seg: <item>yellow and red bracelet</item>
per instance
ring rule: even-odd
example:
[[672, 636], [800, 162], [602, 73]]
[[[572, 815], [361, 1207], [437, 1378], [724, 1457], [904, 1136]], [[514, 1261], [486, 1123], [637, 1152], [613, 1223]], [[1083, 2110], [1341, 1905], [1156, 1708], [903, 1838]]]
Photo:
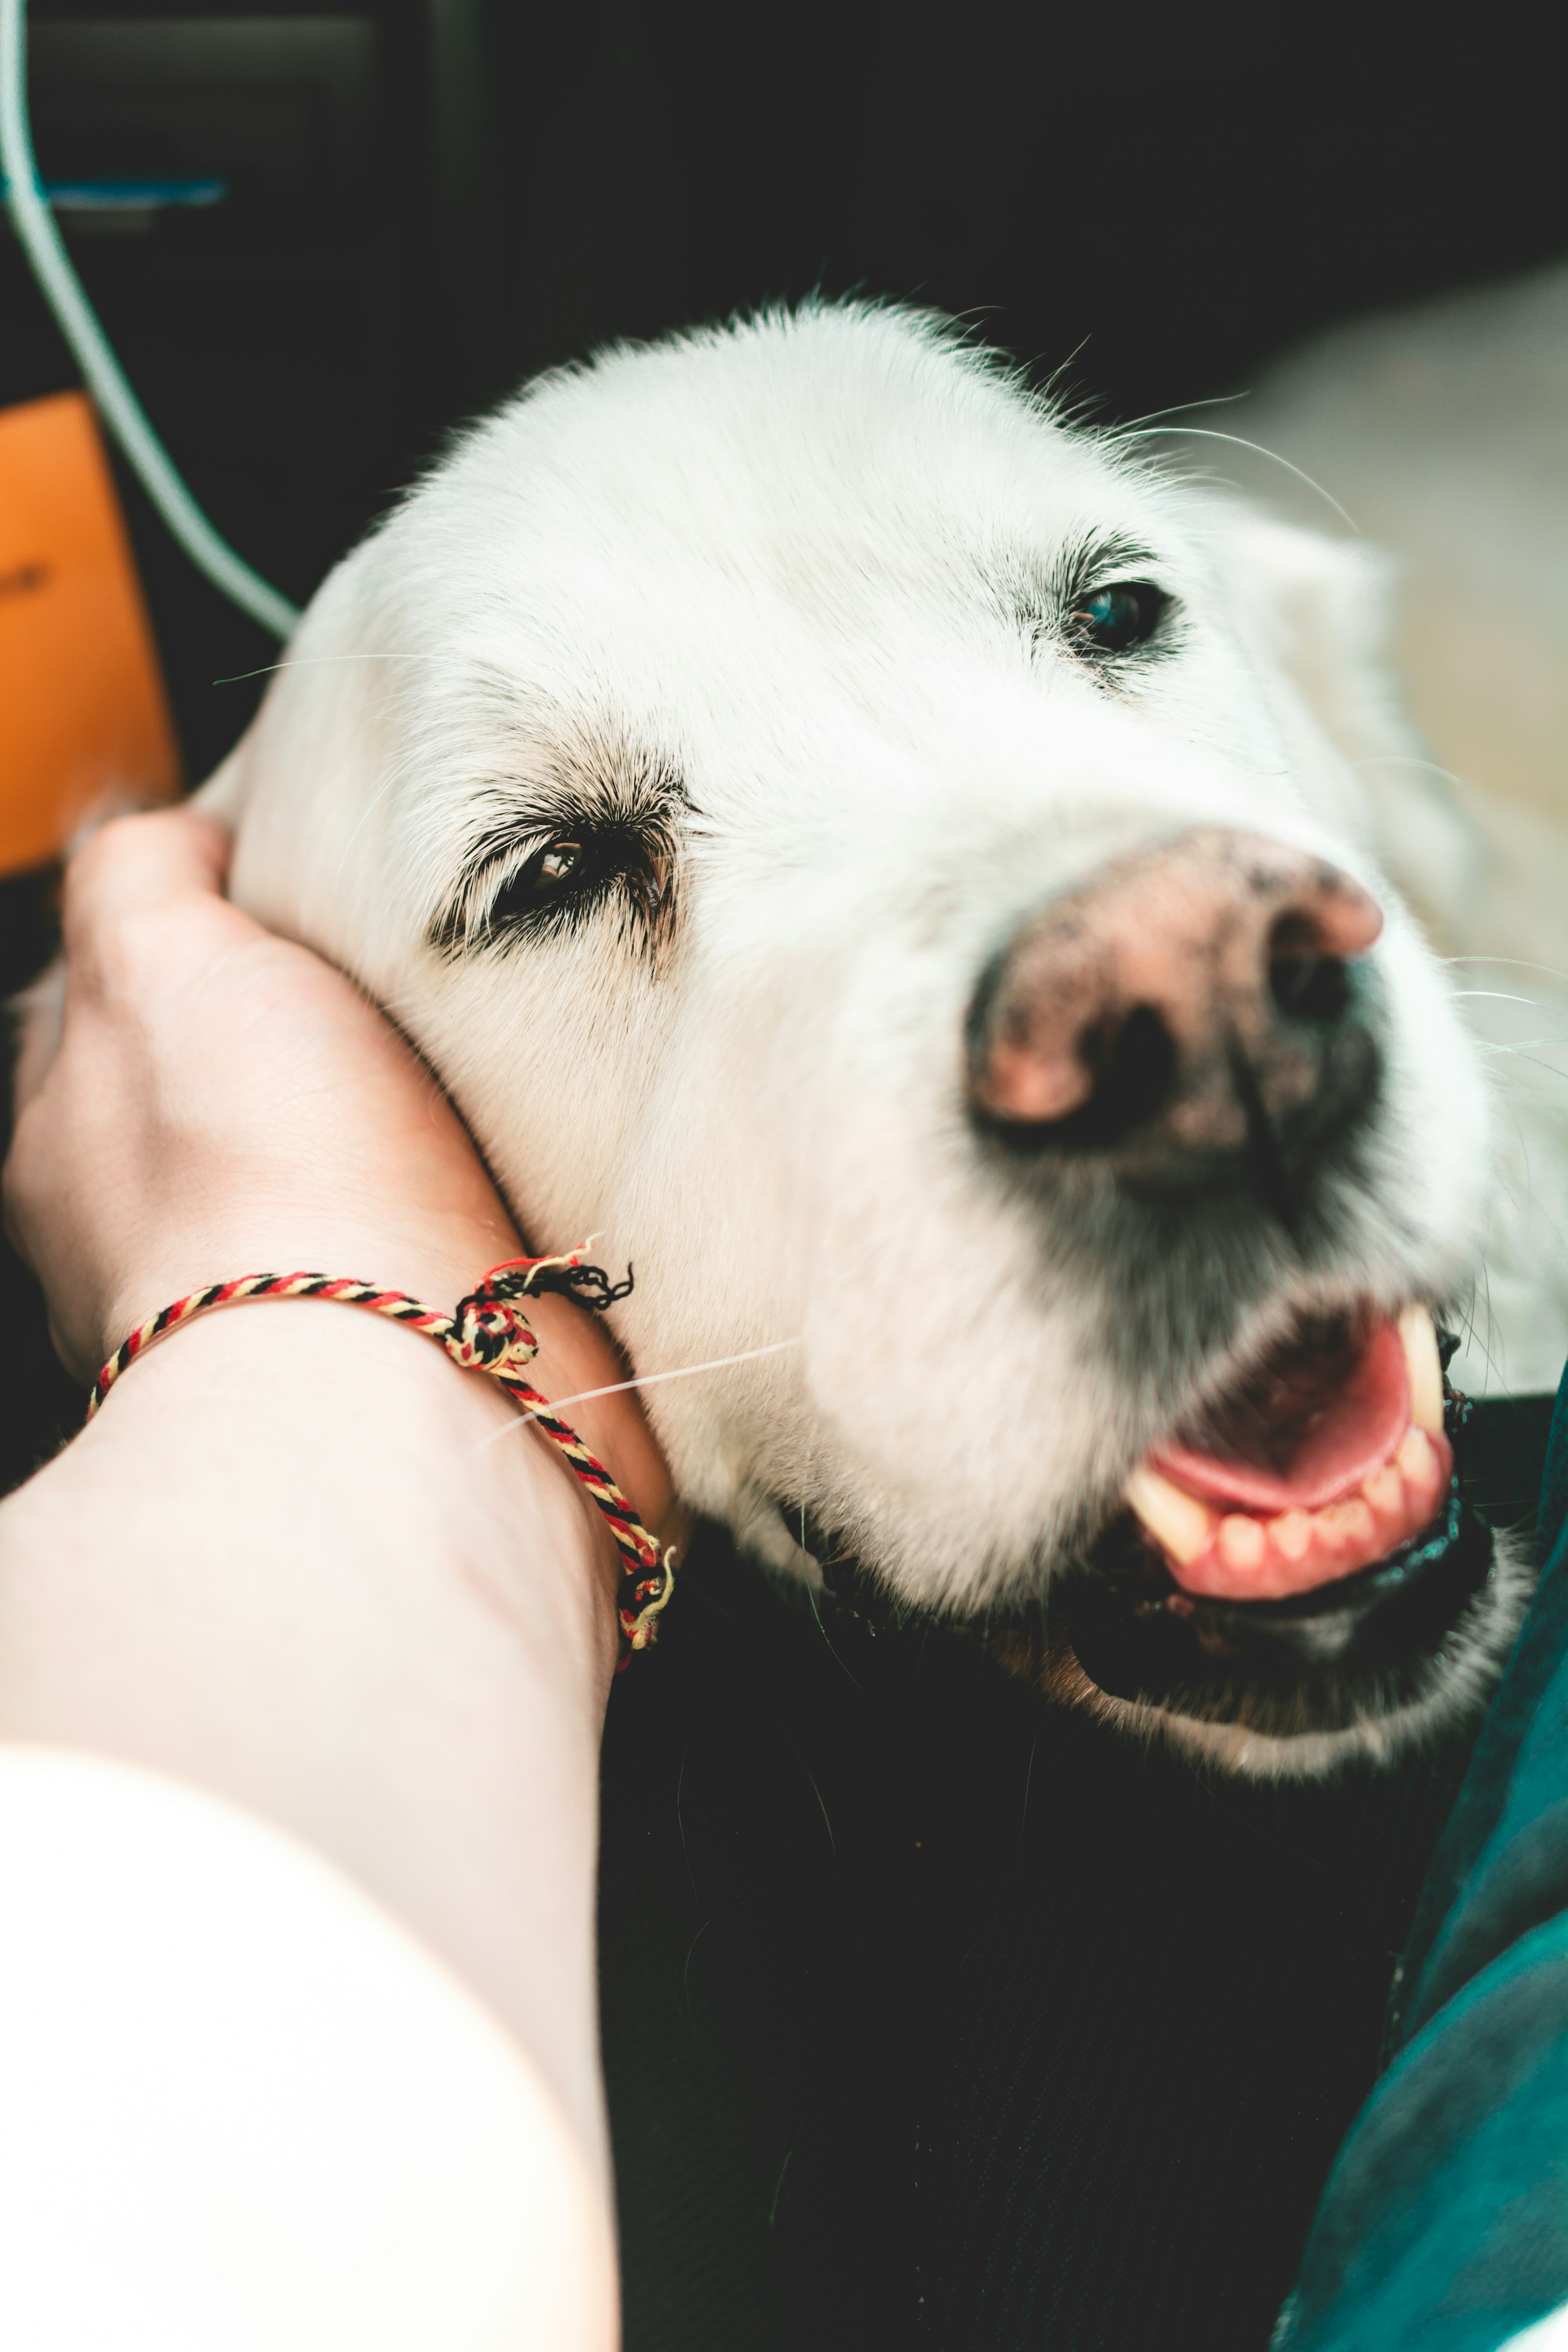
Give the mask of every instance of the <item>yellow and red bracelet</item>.
[[631, 1605], [617, 1612], [626, 1654], [647, 1647], [657, 1637], [658, 1617], [673, 1592], [674, 1549], [663, 1551], [603, 1465], [522, 1375], [536, 1355], [539, 1342], [517, 1303], [524, 1295], [553, 1292], [601, 1311], [630, 1289], [630, 1277], [617, 1286], [579, 1250], [561, 1256], [515, 1259], [492, 1267], [450, 1315], [427, 1307], [405, 1294], [363, 1282], [305, 1272], [254, 1275], [208, 1286], [176, 1300], [132, 1331], [102, 1369], [93, 1389], [86, 1418], [92, 1419], [113, 1384], [150, 1345], [203, 1312], [258, 1299], [311, 1297], [349, 1305], [387, 1317], [436, 1339], [460, 1368], [488, 1371], [555, 1444], [606, 1522], [632, 1583]]

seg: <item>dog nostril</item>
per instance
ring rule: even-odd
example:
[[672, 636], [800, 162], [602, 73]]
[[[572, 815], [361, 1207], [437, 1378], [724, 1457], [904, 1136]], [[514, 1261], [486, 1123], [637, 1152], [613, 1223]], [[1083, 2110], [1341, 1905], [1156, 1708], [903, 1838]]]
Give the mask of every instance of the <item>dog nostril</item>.
[[1276, 1005], [1288, 1018], [1325, 1024], [1334, 1023], [1342, 1015], [1349, 1000], [1349, 981], [1344, 959], [1324, 951], [1321, 934], [1310, 919], [1297, 912], [1288, 912], [1278, 918], [1269, 933], [1268, 955], [1268, 989]]
[[1083, 1108], [1058, 1128], [1062, 1143], [1107, 1147], [1154, 1118], [1164, 1106], [1175, 1078], [1177, 1054], [1171, 1032], [1161, 1013], [1152, 1006], [1140, 1003], [1119, 1020], [1101, 1022], [1081, 1034], [1078, 1052], [1092, 1078], [1092, 1091]]

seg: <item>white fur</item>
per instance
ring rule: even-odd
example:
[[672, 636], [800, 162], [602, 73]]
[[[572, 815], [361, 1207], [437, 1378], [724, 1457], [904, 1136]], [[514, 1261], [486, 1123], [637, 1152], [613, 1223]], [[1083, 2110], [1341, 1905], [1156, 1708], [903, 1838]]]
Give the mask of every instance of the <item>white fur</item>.
[[[617, 1328], [647, 1372], [798, 1339], [757, 1362], [650, 1389], [647, 1404], [687, 1496], [784, 1564], [801, 1564], [775, 1504], [805, 1504], [902, 1596], [962, 1611], [1035, 1591], [1086, 1510], [1110, 1507], [1131, 1465], [1171, 1423], [1171, 1378], [1130, 1378], [1103, 1347], [1105, 1302], [1092, 1272], [1052, 1267], [1047, 1218], [985, 1182], [962, 1105], [963, 1019], [980, 969], [1030, 910], [1130, 846], [1197, 824], [1236, 824], [1329, 856], [1369, 885], [1388, 912], [1378, 958], [1392, 1006], [1388, 1083], [1367, 1185], [1345, 1200], [1335, 1262], [1280, 1280], [1220, 1360], [1186, 1367], [1189, 1387], [1216, 1387], [1303, 1303], [1449, 1295], [1468, 1278], [1487, 1173], [1485, 1087], [1443, 975], [1378, 866], [1360, 751], [1399, 738], [1375, 663], [1377, 581], [1362, 559], [1157, 472], [1130, 447], [1086, 437], [931, 320], [855, 305], [808, 310], [608, 356], [537, 384], [475, 430], [320, 592], [255, 726], [212, 788], [239, 828], [233, 887], [245, 905], [335, 957], [395, 1012], [445, 1077], [538, 1248], [604, 1235], [598, 1255], [637, 1274]], [[633, 742], [679, 768], [691, 798], [672, 937], [656, 961], [611, 919], [574, 938], [445, 960], [425, 942], [483, 797], [512, 807], [522, 837], [540, 781]], [[987, 581], [1041, 561], [1080, 528], [1130, 533], [1191, 618], [1187, 646], [1120, 696], [1059, 649], [1031, 647]]]

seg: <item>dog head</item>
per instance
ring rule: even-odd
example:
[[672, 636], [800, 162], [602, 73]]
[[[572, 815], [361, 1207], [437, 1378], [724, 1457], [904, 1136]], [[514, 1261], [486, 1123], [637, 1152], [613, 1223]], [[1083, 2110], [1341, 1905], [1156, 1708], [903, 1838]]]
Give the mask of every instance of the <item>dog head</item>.
[[1367, 583], [1354, 560], [1068, 426], [986, 356], [924, 317], [853, 306], [763, 318], [548, 377], [468, 435], [323, 587], [220, 789], [238, 824], [236, 894], [342, 963], [394, 1011], [451, 1088], [537, 1248], [603, 1235], [602, 1254], [637, 1267], [618, 1329], [639, 1373], [736, 1360], [648, 1388], [647, 1403], [686, 1496], [785, 1572], [816, 1572], [796, 1537], [808, 1520], [904, 1603], [972, 1618], [1079, 1593], [1052, 1638], [1056, 1683], [1261, 1769], [1306, 1769], [1427, 1720], [1469, 1690], [1508, 1629], [1500, 1587], [1429, 1539], [1449, 1478], [1430, 1315], [1467, 1280], [1486, 1171], [1484, 1088], [1440, 972], [1379, 867], [1371, 806], [1353, 761], [1386, 734]]

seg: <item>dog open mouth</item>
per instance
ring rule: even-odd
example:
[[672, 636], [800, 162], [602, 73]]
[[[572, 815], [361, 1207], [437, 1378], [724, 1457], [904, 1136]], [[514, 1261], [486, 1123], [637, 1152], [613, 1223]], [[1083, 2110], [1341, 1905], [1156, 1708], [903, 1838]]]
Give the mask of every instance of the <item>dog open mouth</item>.
[[1061, 1696], [1158, 1711], [1205, 1748], [1240, 1737], [1279, 1744], [1278, 1768], [1312, 1767], [1305, 1748], [1419, 1713], [1453, 1657], [1460, 1621], [1485, 1613], [1479, 1598], [1493, 1575], [1493, 1535], [1463, 1502], [1454, 1448], [1468, 1406], [1446, 1386], [1438, 1336], [1426, 1308], [1412, 1305], [1396, 1319], [1370, 1312], [1301, 1326], [1237, 1387], [1137, 1466], [1126, 1486], [1124, 1506], [1047, 1612], [1045, 1681]]
[[1205, 1598], [1242, 1603], [1297, 1597], [1355, 1573], [1407, 1544], [1430, 1522], [1453, 1475], [1452, 1450], [1445, 1432], [1444, 1384], [1436, 1329], [1426, 1308], [1412, 1306], [1398, 1319], [1348, 1318], [1299, 1331], [1274, 1351], [1256, 1376], [1207, 1416], [1184, 1443], [1171, 1444], [1145, 1459], [1127, 1483], [1126, 1504], [1162, 1554], [1174, 1585], [1171, 1606]]

